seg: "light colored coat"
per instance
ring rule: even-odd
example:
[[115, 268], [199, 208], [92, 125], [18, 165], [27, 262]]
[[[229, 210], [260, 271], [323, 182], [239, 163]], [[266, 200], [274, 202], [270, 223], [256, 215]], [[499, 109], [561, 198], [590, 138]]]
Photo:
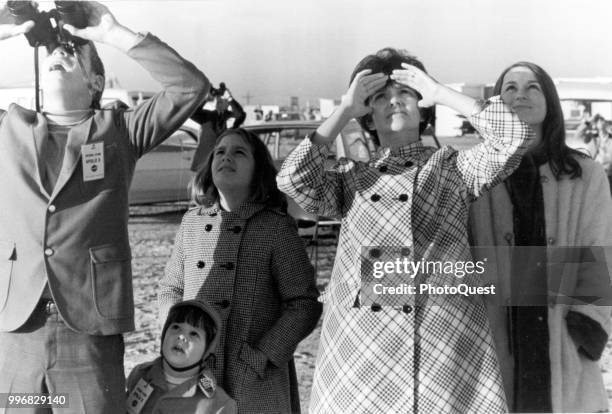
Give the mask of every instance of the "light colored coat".
[[[130, 249], [127, 229], [128, 213], [128, 192], [137, 159], [160, 143], [182, 124], [201, 102], [208, 89], [208, 80], [195, 66], [181, 58], [176, 52], [150, 34], [128, 51], [128, 55], [142, 65], [163, 86], [163, 90], [132, 110], [98, 110], [89, 118], [69, 130], [62, 168], [52, 194], [47, 193], [41, 179], [42, 163], [38, 156], [48, 133], [46, 118], [41, 114], [12, 104], [7, 112], [1, 111], [0, 136], [0, 256], [0, 331], [11, 331], [20, 327], [32, 313], [47, 283], [61, 315], [68, 326], [74, 330], [94, 335], [110, 335], [132, 330], [134, 326], [134, 312]], [[102, 179], [85, 181], [81, 153], [83, 144], [103, 145], [105, 174]]]
[[[607, 179], [601, 166], [588, 158], [576, 157], [582, 168], [582, 177], [575, 180], [563, 175], [559, 181], [554, 178], [549, 163], [539, 167], [543, 193], [548, 262], [570, 262], [567, 250], [554, 249], [558, 247], [572, 247], [603, 246], [606, 256], [596, 255], [598, 259], [607, 261], [608, 269], [612, 269], [612, 203]], [[582, 313], [600, 324], [610, 334], [610, 306], [558, 303], [562, 299], [558, 296], [549, 298], [548, 321], [550, 340], [551, 392], [553, 411], [558, 412], [592, 412], [607, 411], [608, 403], [598, 362], [590, 360], [581, 355], [568, 333], [565, 318], [569, 310]], [[472, 205], [469, 220], [474, 246], [510, 246], [514, 239], [512, 205], [505, 185], [499, 185]], [[582, 262], [579, 266], [566, 265], [562, 274], [549, 271], [547, 275], [549, 287], [561, 282], [563, 294], [592, 296], [594, 292], [609, 292], [610, 286], [609, 271], [603, 274], [595, 263]], [[513, 360], [508, 349], [508, 340], [505, 308], [489, 302], [488, 311], [490, 316], [505, 385], [510, 402], [513, 388]], [[496, 274], [497, 295], [507, 295], [511, 276], [509, 250], [497, 249], [494, 257], [488, 257], [489, 261], [497, 264], [492, 274]], [[474, 260], [483, 259], [476, 248]]]
[[299, 406], [297, 391], [297, 381], [293, 367], [293, 354], [299, 342], [314, 329], [321, 313], [313, 270], [292, 218], [282, 212], [270, 209], [261, 204], [246, 203], [233, 213], [220, 210], [217, 205], [209, 208], [195, 208], [186, 213], [177, 234], [173, 254], [167, 266], [165, 276], [160, 283], [159, 300], [161, 316], [164, 320], [169, 307], [179, 301], [197, 298], [210, 303], [220, 315], [223, 322], [219, 345], [216, 350], [216, 364], [212, 370], [219, 383], [237, 401], [239, 413], [286, 413]]

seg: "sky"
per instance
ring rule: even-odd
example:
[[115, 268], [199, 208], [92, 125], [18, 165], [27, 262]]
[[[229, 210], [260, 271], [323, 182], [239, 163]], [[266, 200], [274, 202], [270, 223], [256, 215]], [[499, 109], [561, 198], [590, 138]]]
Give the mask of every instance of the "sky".
[[[528, 60], [539, 64], [553, 77], [612, 77], [612, 0], [261, 0], [116, 0], [104, 1], [119, 22], [136, 31], [149, 31], [164, 40], [201, 69], [216, 86], [223, 80], [241, 103], [289, 105], [289, 96], [299, 96], [301, 105], [318, 97], [337, 99], [346, 91], [350, 74], [359, 60], [365, 56], [387, 46], [405, 49], [422, 60], [431, 75], [443, 83], [492, 83], [506, 66], [519, 60]], [[22, 36], [0, 42], [0, 49], [11, 65], [3, 64], [2, 87], [33, 85], [33, 51]], [[99, 49], [108, 73], [117, 77], [121, 86], [127, 89], [156, 90], [158, 86], [140, 67], [124, 55], [102, 44]], [[42, 9], [52, 8], [52, 2], [40, 1]]]

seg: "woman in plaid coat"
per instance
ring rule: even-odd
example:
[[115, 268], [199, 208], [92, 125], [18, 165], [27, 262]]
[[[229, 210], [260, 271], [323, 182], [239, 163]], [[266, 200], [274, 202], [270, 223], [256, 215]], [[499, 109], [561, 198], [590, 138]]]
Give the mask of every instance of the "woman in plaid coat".
[[212, 153], [194, 178], [193, 198], [200, 205], [185, 214], [176, 238], [174, 251], [167, 266], [158, 298], [162, 320], [172, 304], [197, 297], [213, 304], [223, 321], [216, 361], [213, 372], [221, 386], [237, 401], [239, 413], [279, 413], [300, 412], [293, 355], [298, 343], [314, 329], [321, 313], [313, 270], [292, 218], [285, 213], [286, 200], [275, 184], [276, 171], [266, 147], [258, 137], [242, 129], [230, 129], [219, 137]]
[[[477, 295], [396, 294], [406, 287], [456, 288], [460, 285], [478, 286], [478, 274], [465, 272], [471, 259], [467, 238], [468, 205], [476, 197], [508, 176], [518, 164], [531, 135], [527, 126], [495, 96], [483, 109], [475, 101], [439, 84], [425, 74], [423, 65], [415, 58], [395, 49], [385, 49], [360, 61], [351, 78], [351, 84], [338, 109], [287, 158], [277, 178], [278, 186], [308, 212], [342, 218], [340, 239], [330, 283], [322, 298], [326, 305], [310, 405], [312, 413], [431, 413], [490, 413], [506, 411], [506, 403], [495, 352], [482, 299]], [[418, 109], [420, 101], [448, 105], [468, 118], [485, 139], [483, 143], [469, 150], [457, 151], [449, 147], [438, 149], [423, 146], [420, 136], [430, 120], [431, 111]], [[342, 159], [330, 170], [325, 170], [324, 163], [329, 152], [328, 146], [351, 118], [355, 118], [380, 141], [381, 149], [368, 163]], [[457, 271], [435, 270], [408, 274], [394, 267], [396, 263], [423, 266], [428, 263], [449, 265]], [[394, 293], [383, 294], [381, 287], [396, 288]], [[382, 265], [386, 270], [383, 276], [374, 274]]]

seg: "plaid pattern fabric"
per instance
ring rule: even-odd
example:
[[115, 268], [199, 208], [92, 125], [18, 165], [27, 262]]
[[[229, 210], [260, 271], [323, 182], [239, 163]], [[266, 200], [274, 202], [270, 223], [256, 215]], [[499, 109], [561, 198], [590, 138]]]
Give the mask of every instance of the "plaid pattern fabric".
[[[364, 306], [368, 298], [361, 296], [360, 263], [368, 252], [380, 246], [404, 247], [409, 260], [471, 261], [467, 238], [467, 216], [470, 201], [503, 180], [518, 166], [532, 133], [496, 96], [490, 100], [481, 112], [472, 116], [471, 121], [484, 138], [484, 142], [468, 150], [459, 152], [449, 147], [438, 149], [425, 147], [419, 142], [395, 149], [383, 148], [368, 164], [342, 158], [330, 172], [323, 169], [328, 149], [305, 139], [286, 160], [277, 178], [280, 188], [306, 210], [317, 214], [342, 218], [342, 224], [339, 244], [331, 280], [322, 300], [327, 303], [309, 411], [315, 413], [506, 412], [506, 404], [497, 361], [483, 304], [480, 297], [449, 296], [425, 297], [414, 306]], [[430, 274], [426, 282], [435, 285], [478, 284], [476, 277], [459, 278], [445, 274]]]
[[186, 213], [177, 234], [173, 253], [161, 282], [158, 297], [161, 317], [164, 321], [171, 305], [180, 301], [196, 298], [206, 300], [217, 310], [223, 322], [219, 335], [220, 341], [216, 351], [216, 364], [211, 368], [219, 384], [237, 401], [239, 413], [291, 412], [292, 400], [299, 397], [291, 394], [291, 385], [297, 383], [294, 370], [290, 369], [294, 352], [299, 342], [316, 327], [321, 311], [313, 270], [292, 218], [283, 213], [265, 208], [262, 204], [245, 203], [237, 211], [227, 212], [219, 209], [217, 205], [207, 208], [195, 208]]

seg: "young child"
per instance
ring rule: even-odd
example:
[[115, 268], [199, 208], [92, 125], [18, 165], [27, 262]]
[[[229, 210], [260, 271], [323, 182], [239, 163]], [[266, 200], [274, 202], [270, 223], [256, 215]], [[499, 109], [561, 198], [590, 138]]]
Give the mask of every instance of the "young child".
[[161, 356], [151, 362], [140, 364], [133, 369], [127, 380], [128, 392], [128, 414], [167, 413], [229, 414], [237, 412], [236, 402], [228, 396], [226, 392], [216, 384], [215, 378], [208, 367], [208, 362], [214, 358], [214, 352], [218, 345], [221, 320], [216, 311], [206, 302], [198, 300], [190, 300], [177, 303], [171, 308], [162, 331], [161, 342]]
[[286, 212], [286, 201], [275, 182], [276, 170], [265, 144], [255, 135], [243, 129], [231, 129], [220, 135], [211, 154], [194, 178], [192, 189], [193, 199], [199, 206], [186, 213], [177, 234], [173, 254], [167, 266], [164, 279], [160, 282], [159, 303], [162, 316], [171, 304], [187, 299], [199, 298], [211, 303], [220, 314], [224, 323], [222, 328], [214, 373], [218, 381], [237, 403], [240, 413], [282, 412], [299, 412], [299, 401], [293, 355], [297, 346], [315, 327], [321, 312], [313, 270], [293, 220]]

